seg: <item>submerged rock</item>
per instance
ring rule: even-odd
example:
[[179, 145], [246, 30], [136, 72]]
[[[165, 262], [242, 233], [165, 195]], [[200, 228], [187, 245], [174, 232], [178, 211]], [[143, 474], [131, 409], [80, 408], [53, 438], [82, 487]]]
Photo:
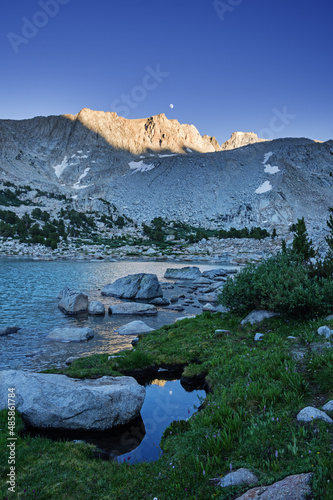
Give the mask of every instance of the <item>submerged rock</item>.
[[113, 305], [109, 307], [109, 314], [130, 315], [140, 315], [138, 316], [146, 315], [150, 316], [157, 315], [157, 309], [154, 305], [150, 304], [139, 303], [131, 302], [124, 302], [126, 303], [121, 303]]
[[111, 377], [105, 376], [96, 380], [87, 379], [83, 380], [71, 378], [64, 375], [52, 374], [34, 373], [12, 370], [0, 371], [0, 409], [5, 408], [5, 401], [7, 402], [8, 387], [15, 387], [16, 401], [22, 417], [28, 425], [40, 428], [82, 429], [101, 431], [127, 423], [139, 415], [145, 396], [145, 388], [137, 383], [133, 377]]
[[90, 328], [86, 327], [80, 328], [75, 328], [68, 327], [64, 328], [55, 328], [45, 339], [54, 341], [63, 342], [84, 342], [89, 340], [94, 337], [94, 331]]
[[6, 336], [11, 334], [18, 333], [16, 332], [22, 328], [15, 326], [11, 327], [7, 327], [2, 329], [0, 329], [0, 336]]

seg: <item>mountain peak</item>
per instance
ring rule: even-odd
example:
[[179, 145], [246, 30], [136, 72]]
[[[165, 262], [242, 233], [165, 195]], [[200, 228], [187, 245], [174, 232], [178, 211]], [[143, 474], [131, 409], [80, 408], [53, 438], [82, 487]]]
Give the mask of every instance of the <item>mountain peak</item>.
[[259, 138], [256, 133], [252, 132], [244, 132], [236, 131], [238, 132], [233, 132], [229, 140], [228, 140], [221, 145], [221, 150], [229, 150], [245, 146], [249, 144], [252, 144], [266, 141], [266, 139]]
[[164, 113], [141, 119], [129, 119], [118, 116], [115, 112], [94, 111], [84, 107], [77, 115], [64, 115], [64, 117], [72, 121], [77, 121], [90, 130], [97, 133], [105, 139], [107, 143], [117, 149], [124, 149], [136, 155], [144, 154], [147, 150], [158, 151], [171, 151], [175, 153], [185, 153], [189, 149], [202, 153], [219, 151], [220, 147], [216, 139], [205, 135], [202, 137], [194, 125], [181, 124], [175, 119], [169, 120]]

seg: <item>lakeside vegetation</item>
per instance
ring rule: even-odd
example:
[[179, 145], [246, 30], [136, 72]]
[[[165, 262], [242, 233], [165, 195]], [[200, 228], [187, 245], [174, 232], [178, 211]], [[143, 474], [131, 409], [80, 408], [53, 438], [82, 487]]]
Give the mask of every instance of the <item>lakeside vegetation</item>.
[[[17, 489], [24, 498], [38, 498], [131, 499], [135, 500], [150, 499], [231, 499], [247, 490], [246, 486], [221, 489], [210, 480], [242, 467], [250, 468], [259, 478], [260, 484], [270, 484], [292, 474], [313, 472], [312, 488], [315, 500], [331, 499], [333, 494], [333, 426], [317, 420], [307, 424], [297, 422], [296, 415], [304, 407], [310, 405], [319, 408], [333, 397], [333, 353], [327, 340], [318, 339], [317, 328], [323, 325], [323, 319], [306, 321], [289, 319], [285, 316], [275, 317], [260, 324], [259, 331], [265, 334], [261, 343], [253, 340], [259, 326], [240, 325], [242, 317], [233, 313], [221, 314], [204, 313], [195, 318], [181, 321], [142, 337], [135, 350], [123, 353], [109, 360], [107, 355], [97, 355], [76, 361], [63, 372], [70, 376], [84, 377], [116, 374], [124, 370], [176, 364], [186, 364], [184, 375], [204, 374], [213, 391], [205, 399], [204, 408], [187, 421], [174, 422], [165, 430], [161, 445], [165, 454], [156, 462], [131, 465], [108, 462], [93, 458], [93, 446], [84, 443], [54, 442], [45, 438], [19, 437], [17, 444]], [[3, 445], [5, 437], [1, 432], [0, 472], [3, 478], [6, 473], [6, 449]], [[0, 428], [5, 428], [6, 412], [2, 411]], [[4, 485], [1, 491], [3, 499], [7, 496]], [[215, 333], [217, 330], [228, 330], [223, 333]], [[325, 322], [333, 328], [333, 321]]]
[[[232, 470], [245, 467], [257, 475], [260, 485], [271, 484], [293, 474], [312, 473], [311, 486], [314, 500], [333, 500], [333, 425], [320, 420], [304, 423], [297, 422], [296, 416], [305, 406], [320, 408], [333, 398], [333, 351], [330, 341], [318, 335], [317, 329], [325, 324], [333, 329], [333, 320], [324, 318], [333, 308], [332, 280], [333, 220], [331, 215], [332, 234], [326, 240], [330, 249], [324, 260], [313, 262], [312, 242], [308, 238], [304, 222], [300, 219], [294, 229], [295, 236], [292, 249], [282, 248], [280, 253], [256, 266], [248, 265], [232, 280], [228, 280], [220, 297], [221, 302], [234, 310], [228, 313], [204, 313], [194, 318], [183, 320], [140, 337], [140, 341], [135, 348], [109, 359], [107, 353], [77, 360], [64, 370], [47, 370], [53, 373], [63, 373], [71, 377], [84, 378], [126, 374], [130, 371], [143, 374], [159, 367], [182, 366], [184, 377], [205, 377], [210, 389], [201, 410], [188, 420], [175, 421], [165, 430], [161, 443], [163, 454], [156, 462], [132, 465], [96, 459], [93, 446], [85, 443], [59, 442], [21, 435], [22, 423], [18, 414], [16, 452], [17, 466], [16, 487], [22, 498], [57, 499], [71, 498], [116, 500], [131, 499], [184, 500], [233, 499], [248, 490], [248, 486], [219, 487], [216, 480]], [[254, 307], [273, 307], [280, 315], [263, 321], [259, 325], [241, 324], [241, 320]], [[6, 478], [7, 468], [6, 432], [0, 432], [0, 475]], [[5, 410], [0, 413], [0, 429], [6, 429], [7, 414]], [[5, 484], [0, 486], [0, 499], [9, 497]], [[260, 342], [253, 340], [257, 332], [264, 334]]]

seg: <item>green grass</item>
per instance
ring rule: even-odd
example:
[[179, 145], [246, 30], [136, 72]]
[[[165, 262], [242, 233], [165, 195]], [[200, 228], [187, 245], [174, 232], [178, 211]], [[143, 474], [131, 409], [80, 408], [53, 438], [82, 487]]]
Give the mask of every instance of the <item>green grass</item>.
[[[233, 499], [245, 492], [248, 487], [235, 487], [223, 489], [214, 485], [209, 479], [216, 478], [240, 467], [247, 467], [259, 477], [260, 484], [270, 484], [292, 474], [313, 472], [312, 488], [315, 499], [328, 500], [333, 499], [333, 426], [318, 420], [306, 425], [298, 423], [295, 416], [304, 406], [313, 405], [319, 408], [333, 397], [332, 348], [325, 348], [329, 343], [316, 335], [317, 328], [327, 323], [322, 320], [312, 321], [295, 321], [279, 316], [255, 326], [240, 326], [240, 317], [229, 313], [224, 315], [205, 313], [195, 318], [185, 320], [143, 336], [135, 350], [121, 353], [108, 361], [108, 355], [97, 355], [76, 361], [64, 372], [70, 376], [82, 377], [115, 374], [125, 370], [172, 364], [186, 365], [185, 375], [206, 374], [213, 391], [206, 398], [203, 409], [186, 421], [173, 422], [165, 431], [161, 443], [165, 454], [156, 462], [132, 465], [101, 461], [92, 457], [92, 446], [84, 444], [76, 445], [70, 442], [53, 442], [43, 438], [20, 437], [17, 443], [17, 489], [21, 498], [58, 499], [68, 498], [89, 499], [159, 499]], [[7, 472], [6, 448], [2, 445], [0, 453], [0, 474], [3, 479]], [[253, 340], [255, 332], [265, 333], [264, 339], [258, 343]], [[5, 429], [6, 412], [1, 412], [0, 428]], [[323, 348], [312, 351], [310, 345], [321, 341]], [[215, 335], [215, 329], [229, 330], [229, 334]], [[6, 497], [5, 485], [1, 487], [2, 498]], [[291, 352], [305, 354], [296, 358]], [[287, 339], [292, 334], [297, 340]]]

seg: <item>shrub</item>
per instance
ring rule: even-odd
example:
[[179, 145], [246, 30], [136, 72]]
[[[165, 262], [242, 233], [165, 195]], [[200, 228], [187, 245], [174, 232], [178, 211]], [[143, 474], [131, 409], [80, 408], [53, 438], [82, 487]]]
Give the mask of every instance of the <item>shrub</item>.
[[294, 316], [311, 317], [331, 312], [333, 304], [333, 282], [332, 278], [317, 277], [310, 273], [310, 268], [305, 265], [302, 256], [290, 251], [285, 251], [269, 258], [258, 265], [251, 264], [244, 268], [234, 279], [228, 279], [220, 295], [220, 302], [231, 309], [243, 312], [252, 309], [268, 309]]

